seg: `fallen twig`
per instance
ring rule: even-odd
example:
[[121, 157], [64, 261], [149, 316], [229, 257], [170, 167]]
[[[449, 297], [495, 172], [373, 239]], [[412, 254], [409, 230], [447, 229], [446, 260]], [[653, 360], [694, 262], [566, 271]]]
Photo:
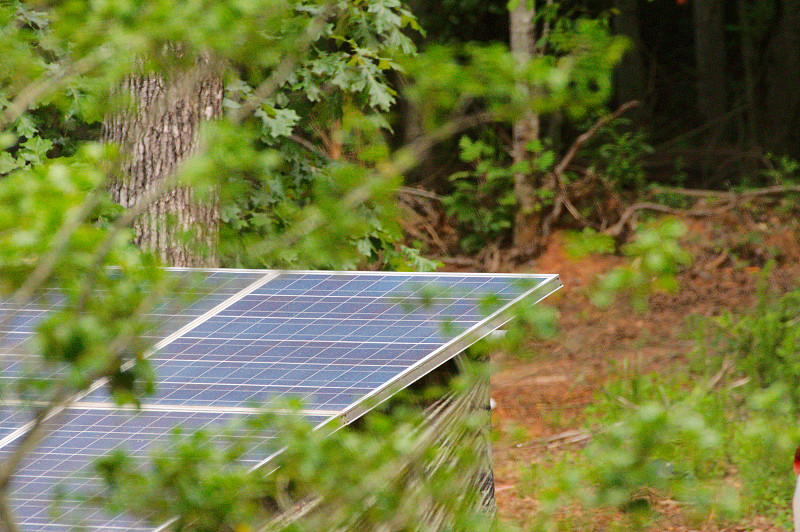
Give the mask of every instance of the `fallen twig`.
[[719, 383], [728, 371], [733, 367], [733, 363], [726, 357], [723, 361], [722, 366], [718, 373], [713, 376], [706, 385], [707, 392], [713, 390]]
[[732, 192], [701, 190], [667, 187], [654, 187], [653, 191], [659, 193], [671, 193], [694, 197], [713, 198], [727, 200], [727, 203], [708, 209], [678, 209], [651, 202], [639, 202], [627, 207], [616, 224], [603, 232], [608, 235], [616, 237], [621, 234], [625, 226], [633, 215], [642, 210], [649, 210], [671, 214], [699, 217], [722, 213], [735, 208], [740, 200], [773, 195], [800, 193], [800, 185], [777, 185], [775, 186], [739, 192]]
[[550, 233], [551, 226], [561, 212], [563, 206], [574, 218], [585, 226], [597, 229], [591, 222], [582, 215], [569, 199], [563, 184], [562, 176], [582, 146], [587, 142], [608, 122], [617, 118], [629, 110], [641, 104], [635, 100], [626, 103], [619, 107], [616, 111], [601, 118], [588, 130], [579, 136], [572, 144], [562, 159], [554, 168], [551, 175], [555, 186], [556, 199], [553, 209], [545, 218], [541, 238], [542, 245], [544, 245]]
[[707, 216], [720, 213], [729, 210], [736, 205], [728, 205], [712, 209], [678, 209], [655, 203], [649, 202], [639, 202], [627, 207], [616, 224], [603, 231], [607, 236], [617, 237], [621, 234], [631, 217], [641, 210], [650, 210], [669, 214], [699, 217]]
[[397, 188], [397, 193], [402, 194], [422, 197], [425, 198], [441, 202], [442, 198], [435, 193], [427, 190], [417, 188], [407, 187], [401, 187], [403, 186]]
[[710, 262], [706, 265], [706, 269], [712, 270], [716, 269], [724, 263], [727, 258], [728, 260], [729, 254], [729, 249], [726, 248], [717, 258]]
[[750, 378], [748, 377], [744, 377], [735, 381], [728, 386], [728, 389], [731, 390], [745, 385], [749, 383], [750, 382]]
[[628, 400], [621, 396], [618, 396], [614, 399], [623, 406], [632, 410], [636, 410], [639, 409], [639, 405], [637, 405]]
[[549, 437], [542, 438], [526, 443], [517, 444], [516, 447], [518, 448], [535, 445], [544, 445], [549, 446], [557, 442], [562, 442], [566, 444], [578, 443], [592, 438], [592, 433], [585, 430], [568, 430]]
[[449, 264], [459, 266], [474, 266], [479, 263], [474, 259], [466, 257], [437, 257], [434, 259], [445, 264]]
[[660, 193], [669, 193], [681, 195], [708, 198], [712, 198], [725, 199], [729, 201], [734, 201], [739, 199], [773, 195], [780, 195], [790, 193], [800, 193], [800, 185], [777, 185], [769, 187], [738, 192], [726, 191], [699, 190], [674, 187], [668, 187], [656, 186], [652, 188], [653, 192]]

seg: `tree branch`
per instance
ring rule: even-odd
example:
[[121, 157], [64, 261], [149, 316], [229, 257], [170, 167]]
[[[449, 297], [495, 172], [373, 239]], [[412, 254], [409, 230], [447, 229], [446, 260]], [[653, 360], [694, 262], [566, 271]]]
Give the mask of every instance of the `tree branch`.
[[800, 185], [778, 185], [769, 187], [738, 192], [734, 192], [703, 190], [688, 189], [684, 188], [655, 186], [652, 191], [658, 193], [666, 193], [705, 198], [714, 198], [735, 201], [741, 199], [773, 195], [778, 195], [794, 193], [800, 193]]
[[[46, 423], [55, 419], [74, 403], [108, 382], [108, 375], [118, 368], [118, 357], [120, 353], [126, 350], [136, 336], [130, 329], [124, 334], [116, 336], [108, 347], [109, 356], [109, 363], [87, 376], [84, 382], [88, 383], [84, 388], [77, 390], [72, 389], [68, 383], [62, 382], [46, 405], [37, 410], [34, 418], [18, 439], [19, 443], [13, 453], [0, 463], [0, 502], [1, 502], [16, 471], [22, 461], [48, 433], [48, 427]], [[153, 308], [158, 300], [156, 292], [151, 292], [142, 302], [136, 310], [134, 315], [141, 315]], [[132, 366], [134, 361], [130, 360], [121, 366], [129, 370]]]
[[19, 532], [20, 530], [9, 507], [7, 498], [4, 493], [0, 492], [0, 523], [6, 532]]
[[442, 197], [433, 192], [426, 190], [417, 188], [409, 187], [397, 187], [397, 193], [402, 194], [413, 196], [416, 196], [441, 202], [442, 201]]
[[727, 200], [725, 204], [710, 209], [677, 209], [651, 202], [639, 202], [631, 205], [626, 208], [615, 225], [605, 230], [604, 233], [610, 236], [619, 236], [632, 216], [642, 210], [649, 210], [671, 214], [699, 217], [717, 214], [733, 209], [737, 201], [766, 196], [800, 193], [800, 185], [777, 185], [775, 186], [739, 192], [731, 192], [690, 189], [658, 186], [651, 188], [654, 193], [670, 193], [693, 197]]
[[289, 140], [300, 146], [315, 156], [329, 163], [336, 161], [326, 153], [315, 146], [309, 141], [295, 134], [288, 135]]
[[18, 307], [24, 305], [32, 295], [51, 274], [56, 263], [73, 234], [86, 219], [92, 211], [100, 202], [100, 195], [96, 192], [89, 193], [80, 208], [73, 216], [67, 219], [54, 236], [50, 251], [40, 260], [37, 266], [14, 295], [13, 300]]
[[640, 105], [640, 102], [634, 100], [626, 103], [619, 107], [616, 111], [601, 118], [588, 130], [579, 136], [570, 147], [568, 151], [559, 163], [554, 169], [553, 173], [559, 178], [564, 172], [581, 147], [597, 133], [597, 131], [610, 121], [619, 117], [629, 110]]
[[633, 215], [642, 210], [648, 210], [670, 214], [698, 217], [707, 216], [720, 213], [731, 209], [734, 205], [729, 205], [713, 209], [704, 209], [700, 210], [692, 209], [687, 210], [683, 209], [677, 209], [651, 202], [638, 202], [627, 207], [616, 224], [603, 231], [604, 234], [616, 237], [620, 235], [628, 221]]

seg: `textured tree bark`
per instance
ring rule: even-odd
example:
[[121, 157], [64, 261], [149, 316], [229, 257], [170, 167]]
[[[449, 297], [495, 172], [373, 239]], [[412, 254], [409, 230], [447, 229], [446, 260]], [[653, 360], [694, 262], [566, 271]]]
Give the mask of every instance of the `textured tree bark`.
[[726, 72], [726, 56], [724, 32], [724, 6], [722, 0], [697, 0], [693, 3], [694, 11], [695, 55], [697, 68], [698, 110], [704, 120], [709, 121], [722, 116], [726, 111], [727, 95]]
[[[516, 248], [526, 252], [532, 251], [539, 243], [541, 236], [541, 207], [538, 197], [538, 180], [532, 172], [517, 171], [514, 176], [514, 188], [517, 204], [514, 226], [513, 243]], [[533, 1], [520, 0], [510, 14], [510, 41], [511, 51], [520, 67], [524, 68], [535, 52], [536, 40], [534, 18], [535, 20], [535, 7]], [[527, 147], [531, 141], [539, 138], [540, 122], [538, 115], [528, 112], [513, 124], [512, 156], [515, 164], [530, 161], [531, 155]], [[531, 96], [531, 87], [521, 82], [517, 89], [524, 95]]]
[[[643, 52], [643, 46], [641, 36], [637, 0], [614, 0], [615, 15], [613, 21], [615, 34], [627, 37], [631, 43], [631, 47], [622, 59], [616, 70], [615, 85], [618, 106], [633, 100], [642, 101], [645, 89], [645, 82]], [[631, 110], [630, 117], [637, 122], [641, 117], [641, 106]]]
[[[126, 209], [136, 205], [142, 196], [176, 171], [184, 160], [197, 149], [200, 123], [221, 116], [224, 90], [222, 81], [205, 60], [200, 60], [196, 67], [166, 75], [141, 75], [128, 77], [119, 89], [120, 95], [131, 103], [125, 109], [107, 115], [103, 125], [102, 140], [120, 145], [122, 161], [121, 171], [111, 183], [110, 190], [113, 198]], [[134, 223], [136, 245], [157, 255], [167, 266], [212, 267], [217, 265], [216, 251], [219, 223], [219, 200], [214, 194], [199, 202], [189, 186], [172, 186], [153, 202]]]

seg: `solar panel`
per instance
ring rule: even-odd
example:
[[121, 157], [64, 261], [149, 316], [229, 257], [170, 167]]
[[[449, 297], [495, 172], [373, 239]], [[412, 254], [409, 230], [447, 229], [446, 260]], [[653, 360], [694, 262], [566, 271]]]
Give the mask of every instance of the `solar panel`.
[[[253, 411], [253, 404], [288, 397], [303, 399], [306, 417], [317, 426], [335, 416], [348, 423], [401, 387], [411, 384], [508, 320], [510, 306], [524, 298], [536, 302], [559, 288], [558, 276], [469, 274], [358, 272], [211, 270], [172, 269], [172, 274], [183, 281], [182, 290], [197, 299], [173, 298], [151, 313], [160, 326], [152, 334], [155, 345], [150, 357], [159, 384], [155, 395], [144, 400], [146, 410], [133, 417], [114, 406], [101, 385], [80, 397], [64, 414], [64, 420], [25, 463], [14, 483], [11, 503], [25, 530], [60, 530], [64, 523], [52, 519], [45, 509], [52, 502], [47, 490], [57, 481], [67, 485], [70, 494], [80, 487], [93, 459], [121, 444], [139, 456], [165, 439], [169, 427], [179, 422], [193, 426], [209, 426]], [[25, 359], [25, 339], [33, 334], [37, 322], [58, 305], [56, 296], [27, 306], [7, 321], [0, 333], [11, 340], [4, 343], [4, 378], [20, 376]], [[95, 511], [80, 511], [77, 497], [66, 500], [67, 513], [63, 521], [74, 525], [78, 520], [91, 529], [139, 530], [145, 524]], [[9, 452], [23, 432], [24, 417], [8, 407], [0, 413], [0, 454]], [[256, 464], [271, 454], [267, 448], [249, 455]], [[0, 313], [13, 310], [0, 305]]]
[[[170, 268], [171, 274], [175, 277], [176, 285], [171, 297], [165, 299], [155, 308], [145, 315], [154, 326], [145, 336], [156, 342], [174, 333], [254, 283], [263, 279], [266, 272], [249, 270], [201, 270]], [[18, 377], [27, 372], [39, 373], [39, 360], [29, 356], [24, 344], [33, 335], [37, 326], [53, 312], [63, 307], [63, 298], [55, 290], [47, 289], [22, 308], [17, 308], [9, 303], [0, 301], [0, 352], [2, 359], [0, 366], [3, 377]]]
[[[19, 473], [13, 480], [9, 502], [16, 515], [20, 516], [20, 525], [27, 530], [67, 530], [78, 525], [99, 530], [152, 530], [146, 523], [131, 517], [107, 514], [86, 501], [92, 490], [101, 487], [92, 474], [92, 462], [115, 449], [124, 447], [132, 456], [142, 458], [152, 449], [166, 446], [172, 428], [179, 426], [186, 430], [218, 428], [234, 419], [238, 414], [222, 412], [196, 411], [143, 410], [138, 412], [128, 412], [108, 405], [89, 408], [75, 407], [67, 410], [55, 431], [43, 440], [36, 449], [25, 461]], [[252, 466], [278, 449], [278, 442], [268, 434], [262, 437], [257, 448], [250, 449], [240, 460], [241, 466]], [[55, 503], [63, 512], [58, 521], [53, 521], [51, 508]], [[220, 436], [211, 440], [224, 450], [230, 444]], [[65, 494], [57, 501], [51, 493], [56, 485]], [[4, 457], [14, 449], [6, 448], [0, 450], [0, 456]], [[325, 419], [311, 417], [308, 422], [317, 424]]]

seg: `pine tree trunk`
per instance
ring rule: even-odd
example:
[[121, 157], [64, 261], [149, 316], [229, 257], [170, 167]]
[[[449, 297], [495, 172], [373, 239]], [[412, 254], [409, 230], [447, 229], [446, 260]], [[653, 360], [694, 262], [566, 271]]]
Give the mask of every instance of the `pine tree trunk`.
[[751, 13], [753, 9], [752, 4], [746, 0], [737, 0], [737, 15], [739, 20], [741, 57], [744, 76], [744, 92], [746, 107], [746, 123], [747, 135], [746, 146], [751, 149], [760, 144], [762, 139], [762, 107], [756, 96], [758, 62], [756, 46], [754, 40], [754, 34], [753, 17]]
[[[514, 189], [517, 202], [517, 210], [515, 218], [513, 241], [515, 248], [529, 253], [538, 246], [541, 238], [541, 206], [537, 195], [539, 183], [532, 171], [518, 171], [514, 176]], [[532, 1], [520, 0], [510, 14], [510, 41], [511, 51], [521, 69], [530, 61], [535, 49], [536, 41], [534, 20], [535, 16], [535, 8]], [[527, 147], [531, 141], [539, 138], [540, 121], [538, 115], [529, 112], [522, 116], [513, 126], [512, 156], [515, 164], [523, 163], [531, 160], [531, 155]], [[523, 94], [530, 96], [531, 88], [525, 84], [520, 84], [518, 90]]]
[[766, 102], [768, 123], [767, 128], [770, 133], [769, 146], [772, 150], [789, 154], [795, 157], [800, 156], [800, 91], [800, 18], [800, 0], [783, 0], [780, 21], [769, 48], [767, 60], [767, 78], [768, 88]]
[[[622, 59], [616, 70], [615, 85], [618, 106], [633, 100], [641, 100], [644, 94], [645, 84], [643, 53], [643, 47], [641, 37], [637, 0], [614, 0], [615, 15], [613, 20], [615, 34], [627, 37], [631, 43], [631, 47]], [[629, 117], [637, 121], [641, 118], [641, 107], [637, 107], [629, 113]]]
[[724, 115], [726, 111], [727, 96], [726, 75], [726, 57], [724, 27], [724, 6], [722, 0], [695, 0], [694, 6], [695, 54], [697, 70], [698, 110], [704, 120], [709, 121]]
[[[119, 89], [121, 96], [131, 102], [125, 110], [107, 115], [103, 127], [103, 140], [120, 146], [122, 162], [121, 172], [111, 184], [110, 189], [113, 199], [126, 208], [134, 206], [144, 194], [177, 170], [182, 162], [197, 149], [200, 123], [222, 116], [223, 82], [202, 59], [196, 67], [170, 76], [151, 74], [128, 77]], [[155, 254], [168, 266], [212, 267], [217, 265], [216, 251], [219, 223], [219, 206], [217, 197], [206, 195], [202, 202], [195, 200], [193, 192], [188, 186], [171, 186], [140, 215], [133, 225], [136, 245]]]

